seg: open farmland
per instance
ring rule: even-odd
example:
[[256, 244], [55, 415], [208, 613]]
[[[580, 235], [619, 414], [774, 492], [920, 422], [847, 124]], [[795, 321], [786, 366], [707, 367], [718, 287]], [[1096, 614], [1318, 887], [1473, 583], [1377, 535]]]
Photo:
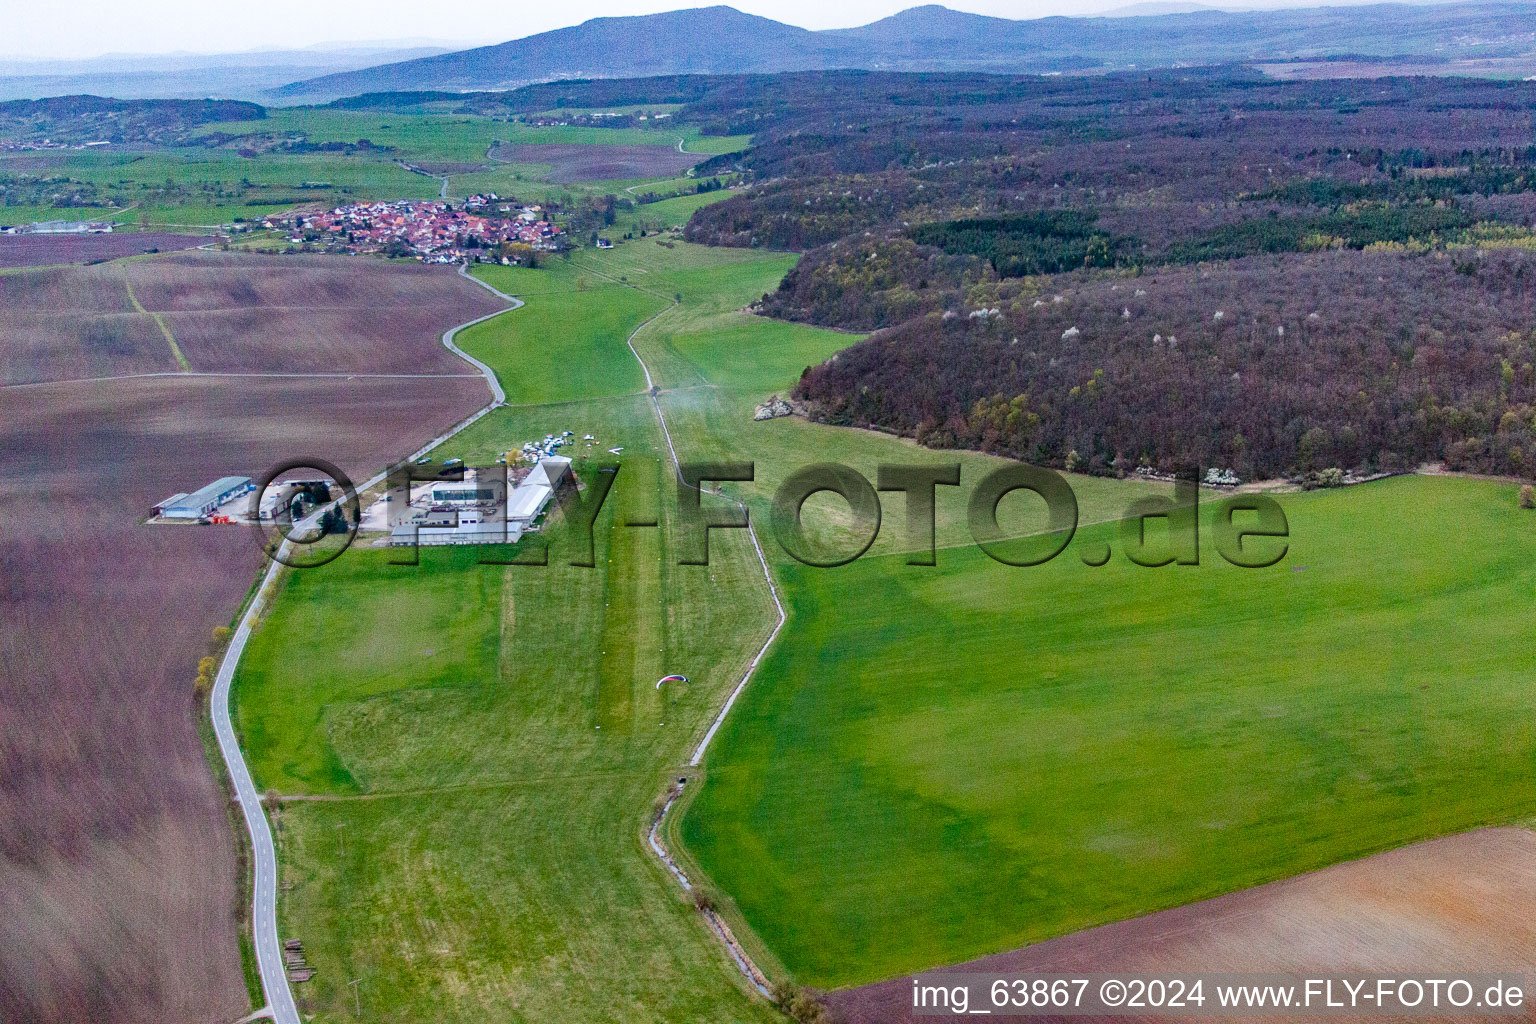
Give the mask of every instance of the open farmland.
[[0, 753], [0, 817], [22, 827], [5, 829], [0, 849], [0, 1015], [9, 1020], [227, 1021], [245, 1012], [237, 938], [243, 869], [235, 860], [234, 835], [198, 740], [192, 680], [213, 626], [229, 622], [261, 561], [259, 547], [247, 529], [138, 526], [152, 502], [231, 471], [254, 475], [285, 458], [308, 454], [334, 461], [358, 478], [466, 414], [485, 399], [480, 381], [159, 378], [7, 389], [0, 418], [0, 519], [10, 525], [0, 545], [0, 650], [7, 668], [0, 713], [28, 727], [7, 731]]
[[[581, 199], [621, 190], [634, 179], [669, 178], [712, 154], [739, 150], [747, 143], [743, 137], [701, 136], [696, 125], [676, 125], [663, 129], [528, 125], [488, 116], [295, 108], [270, 110], [265, 118], [204, 125], [155, 147], [114, 145], [97, 149], [0, 154], [0, 225], [82, 217], [108, 221], [141, 231], [215, 228], [239, 220], [255, 220], [273, 211], [308, 204], [335, 206], [359, 201], [438, 197], [442, 176], [450, 176], [452, 196], [493, 189], [532, 202]], [[490, 152], [502, 144], [519, 151], [518, 163], [498, 162]]]
[[549, 168], [544, 178], [551, 182], [562, 183], [669, 177], [681, 173], [707, 157], [698, 154], [683, 152], [671, 146], [642, 145], [628, 146], [602, 146], [542, 143], [538, 144], [505, 144], [491, 149], [490, 156], [495, 160], [517, 164], [545, 165]]
[[[141, 254], [153, 250], [164, 252], [192, 248], [207, 243], [207, 237], [161, 233], [99, 233], [82, 235], [0, 235], [0, 268], [5, 268], [85, 263]], [[62, 219], [70, 211], [57, 211]], [[0, 208], [0, 217], [4, 216], [4, 208]]]
[[[348, 980], [357, 976], [364, 1012], [385, 1020], [653, 1020], [768, 1021], [772, 1013], [747, 990], [725, 954], [643, 844], [651, 807], [771, 628], [774, 615], [751, 542], [739, 533], [715, 536], [710, 566], [677, 566], [671, 475], [661, 431], [625, 339], [686, 285], [682, 305], [696, 314], [739, 306], [783, 274], [784, 257], [641, 243], [604, 253], [585, 251], [538, 271], [482, 267], [477, 274], [527, 298], [526, 307], [459, 336], [463, 346], [500, 369], [510, 402], [443, 446], [438, 453], [485, 461], [528, 438], [569, 428], [623, 449], [619, 482], [597, 524], [597, 569], [573, 568], [557, 527], [548, 569], [474, 564], [483, 551], [428, 549], [415, 569], [390, 566], [385, 551], [356, 550], [320, 572], [292, 575], [242, 662], [236, 684], [237, 722], [258, 783], [287, 796], [278, 815], [282, 932], [303, 937], [320, 974], [298, 994], [317, 1021], [343, 1021], [354, 1011]], [[841, 346], [837, 335], [732, 315], [762, 328], [764, 347], [789, 336], [800, 344], [788, 363]], [[621, 523], [660, 510], [661, 531], [628, 530]], [[657, 689], [656, 680], [674, 671], [690, 681]], [[652, 288], [642, 293], [618, 278], [643, 278]]]
[[[1238, 889], [1423, 838], [1530, 815], [1536, 804], [1529, 768], [1536, 732], [1523, 714], [1524, 670], [1508, 653], [1523, 646], [1536, 543], [1510, 486], [1448, 478], [1409, 477], [1284, 499], [1292, 533], [1284, 562], [1268, 570], [1237, 569], [1214, 557], [1207, 522], [1201, 566], [1140, 569], [1119, 555], [1120, 535], [1109, 527], [1089, 528], [1064, 556], [1038, 569], [1007, 568], [969, 547], [942, 552], [937, 568], [920, 570], [880, 556], [834, 571], [784, 567], [791, 624], [710, 752], [708, 780], [681, 824], [690, 850], [797, 979], [834, 988], [945, 964]], [[1108, 541], [1118, 552], [1105, 568], [1087, 568], [1075, 554]]]
[[[1175, 975], [1208, 972], [1275, 972], [1401, 975], [1411, 972], [1530, 970], [1536, 963], [1536, 927], [1526, 909], [1536, 897], [1536, 834], [1524, 829], [1496, 828], [1424, 842], [1212, 900], [1090, 930], [964, 964], [960, 970], [1001, 974], [1070, 974], [1080, 972]], [[832, 994], [831, 1003], [843, 1024], [896, 1024], [913, 1019], [910, 981], [901, 979]], [[1117, 1019], [1154, 1021], [1167, 1018], [1127, 1015]]]
[[[280, 931], [303, 939], [317, 977], [296, 992], [302, 1011], [325, 1023], [352, 1019], [355, 977], [365, 1018], [394, 1021], [706, 1021], [766, 1024], [773, 1016], [734, 976], [730, 961], [643, 846], [651, 805], [768, 630], [772, 613], [750, 542], [742, 536], [716, 538], [711, 566], [678, 566], [674, 531], [625, 529], [625, 518], [652, 515], [672, 493], [660, 471], [661, 433], [645, 397], [628, 396], [500, 410], [500, 444], [573, 426], [626, 445], [621, 479], [596, 526], [596, 570], [570, 566], [569, 538], [556, 528], [548, 567], [476, 564], [509, 553], [479, 549], [425, 549], [418, 567], [390, 565], [393, 552], [357, 548], [319, 571], [290, 575], [238, 670], [236, 723], [259, 787], [279, 790]], [[658, 689], [656, 679], [683, 671], [690, 684]]]
[[694, 125], [680, 125], [663, 128], [532, 125], [475, 114], [446, 114], [313, 108], [274, 108], [260, 121], [214, 123], [197, 129], [200, 135], [231, 136], [230, 146], [247, 147], [265, 138], [301, 135], [309, 144], [355, 144], [362, 138], [391, 156], [403, 156], [413, 161], [466, 162], [483, 160], [488, 148], [498, 143], [549, 145], [571, 144], [604, 148], [639, 146], [674, 147], [681, 137], [686, 147], [700, 153], [728, 152], [742, 148], [745, 140], [738, 137], [702, 137]]
[[[1524, 817], [1536, 810], [1519, 666], [1500, 653], [1520, 644], [1533, 548], [1510, 486], [1456, 479], [1407, 478], [1284, 499], [1292, 524], [1291, 552], [1277, 569], [1249, 572], [1211, 559], [1192, 569], [1089, 568], [1076, 556], [1101, 541], [1120, 549], [1116, 516], [1163, 485], [1073, 476], [1084, 527], [1079, 545], [1040, 570], [1003, 568], [966, 544], [963, 493], [940, 493], [937, 569], [910, 568], [894, 508], [870, 556], [841, 570], [808, 570], [767, 547], [791, 620], [709, 751], [706, 777], [664, 831], [672, 852], [717, 891], [736, 934], [773, 976], [840, 987], [956, 961], [1221, 894], [1427, 837]], [[467, 552], [427, 552], [419, 569], [390, 568], [383, 552], [355, 552], [328, 571], [293, 577], [240, 671], [239, 722], [259, 784], [281, 790], [282, 930], [303, 936], [322, 979], [303, 995], [319, 1020], [345, 1020], [351, 976], [380, 1018], [479, 1019], [502, 1012], [539, 1019], [590, 1019], [622, 976], [635, 1019], [752, 1019], [729, 965], [642, 847], [647, 807], [773, 619], [740, 534], [721, 534], [701, 608], [689, 597], [704, 579], [676, 565], [673, 537], [616, 527], [649, 501], [664, 448], [623, 339], [648, 362], [681, 458], [753, 460], [757, 482], [732, 486], [762, 523], [773, 487], [806, 461], [841, 461], [871, 474], [880, 462], [960, 462], [967, 485], [1002, 460], [792, 419], [752, 422], [753, 406], [853, 339], [739, 312], [785, 273], [787, 257], [642, 239], [535, 270], [482, 267], [477, 272], [530, 304], [462, 339], [523, 393], [441, 449], [476, 461], [567, 428], [625, 447], [619, 506], [599, 520], [596, 571], [478, 566]], [[845, 541], [850, 526], [835, 503], [811, 503], [819, 535]], [[675, 709], [650, 687], [672, 670], [693, 681]], [[587, 309], [592, 330], [550, 333]], [[366, 623], [326, 629], [366, 605]]]
[[[491, 413], [437, 451], [483, 464], [526, 439], [566, 429], [598, 436], [597, 451], [621, 446], [622, 473], [597, 527], [597, 569], [573, 569], [557, 531], [548, 569], [474, 564], [481, 551], [429, 549], [416, 569], [391, 566], [385, 551], [358, 550], [318, 572], [292, 576], [241, 664], [236, 686], [237, 724], [259, 785], [285, 795], [278, 817], [282, 933], [300, 936], [319, 973], [298, 995], [317, 1021], [344, 1021], [353, 1011], [348, 980], [357, 976], [364, 1012], [385, 1020], [763, 1020], [769, 1012], [746, 993], [730, 962], [643, 844], [652, 802], [682, 763], [775, 619], [750, 541], [733, 530], [713, 536], [709, 567], [677, 566], [672, 477], [666, 447], [626, 337], [652, 366], [681, 456], [757, 458], [764, 483], [736, 493], [764, 495], [811, 450], [867, 468], [882, 458], [913, 460], [926, 456], [898, 440], [796, 421], [751, 422], [752, 404], [848, 342], [845, 336], [745, 315], [739, 307], [775, 284], [791, 262], [781, 255], [662, 244], [647, 238], [605, 252], [581, 251], [540, 270], [482, 267], [475, 273], [528, 301], [526, 307], [459, 336], [464, 347], [501, 370], [512, 406]], [[1090, 514], [1153, 487], [1086, 481], [1083, 504]], [[623, 527], [660, 509], [660, 533]], [[674, 671], [690, 681], [657, 689], [656, 680]], [[969, 472], [999, 460], [966, 454]], [[955, 529], [954, 508], [945, 507], [945, 538]]]
[[[0, 737], [0, 819], [14, 825], [0, 832], [0, 1020], [225, 1023], [248, 1011], [239, 940], [247, 869], [239, 863], [232, 823], [204, 755], [192, 682], [214, 626], [229, 623], [261, 562], [260, 547], [247, 529], [139, 526], [153, 502], [230, 472], [255, 476], [285, 458], [326, 458], [360, 479], [476, 409], [487, 399], [484, 381], [474, 378], [218, 377], [175, 374], [150, 378], [37, 383], [0, 389], [0, 660], [5, 666], [0, 717], [23, 724]], [[349, 297], [352, 346], [386, 364], [402, 350], [428, 357], [444, 328], [485, 310], [486, 292], [448, 275], [420, 275], [416, 300], [440, 297], [419, 338], [373, 331], [366, 279]], [[300, 283], [301, 263], [277, 260], [277, 275], [263, 275], [267, 261], [218, 259], [229, 273], [190, 292], [170, 282], [197, 281], [199, 264], [174, 265], [162, 280], [183, 306], [224, 302], [233, 281], [255, 281], [275, 295], [327, 294], [335, 283], [323, 271]], [[96, 318], [133, 317], [120, 265], [6, 275], [4, 282], [36, 278], [32, 301], [69, 297]], [[282, 369], [288, 357], [275, 323], [254, 323], [254, 338], [226, 337], [244, 355], [229, 362], [252, 374]], [[53, 372], [78, 369], [56, 359], [33, 364]], [[121, 372], [130, 366], [86, 363], [88, 372]], [[376, 264], [380, 289], [393, 268]]]
[[7, 274], [0, 282], [10, 335], [0, 350], [0, 382], [15, 383], [153, 372], [317, 372], [455, 375], [475, 372], [437, 343], [439, 333], [448, 326], [495, 311], [500, 305], [487, 291], [459, 282], [449, 268], [320, 257], [268, 257], [199, 252], [87, 267], [43, 269]]

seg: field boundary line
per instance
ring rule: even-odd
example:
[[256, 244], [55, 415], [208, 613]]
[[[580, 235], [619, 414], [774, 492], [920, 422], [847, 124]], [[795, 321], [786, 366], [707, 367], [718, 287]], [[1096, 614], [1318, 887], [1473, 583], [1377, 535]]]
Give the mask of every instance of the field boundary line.
[[338, 794], [320, 793], [279, 796], [280, 803], [331, 803], [360, 802], [390, 799], [418, 799], [423, 797], [485, 792], [501, 792], [535, 788], [553, 783], [579, 782], [598, 779], [648, 778], [654, 775], [653, 770], [637, 770], [623, 771], [598, 771], [581, 773], [531, 776], [513, 781], [496, 781], [404, 790], [390, 790], [366, 793]]
[[[229, 699], [234, 674], [258, 619], [276, 595], [276, 583], [285, 567], [280, 559], [272, 558], [224, 654], [211, 695], [210, 710], [215, 734], [253, 845], [252, 929], [258, 971], [274, 1024], [302, 1024], [282, 958], [278, 934], [276, 898], [277, 866], [274, 838], [234, 729]], [[461, 266], [460, 273], [512, 305], [447, 330], [442, 337], [443, 345], [480, 369], [494, 396], [489, 404], [423, 445], [407, 459], [416, 459], [503, 404], [505, 395], [492, 369], [459, 349], [452, 340], [459, 330], [519, 308], [525, 303], [469, 276]], [[295, 530], [314, 521], [345, 498], [317, 507], [307, 519], [295, 524]], [[385, 480], [388, 469], [378, 472], [355, 489], [361, 493]], [[278, 554], [285, 554], [291, 543], [285, 538]]]
[[455, 374], [404, 374], [325, 372], [313, 372], [195, 371], [190, 370], [182, 372], [152, 372], [106, 376], [20, 382], [0, 385], [0, 388], [8, 389], [154, 378], [205, 378], [364, 379], [474, 379], [484, 377], [479, 373]]
[[[750, 662], [691, 756], [687, 766], [697, 767], [718, 730], [787, 620], [785, 612], [748, 510], [743, 502], [717, 491], [709, 491], [691, 483], [683, 476], [673, 440], [658, 398], [658, 388], [647, 365], [634, 346], [633, 339], [653, 321], [680, 304], [673, 298], [666, 307], [636, 326], [626, 339], [626, 344], [642, 369], [647, 387], [646, 391], [661, 427], [679, 482], [693, 489], [725, 498], [738, 506], [746, 517], [748, 530], [777, 613], [777, 620], [768, 637]], [[706, 908], [702, 911], [711, 930], [721, 942], [740, 972], [764, 998], [773, 998], [767, 978], [735, 936], [717, 910]], [[674, 792], [655, 816], [647, 836], [648, 843], [654, 854], [687, 892], [694, 891], [691, 882], [660, 841], [659, 833], [677, 796]], [[636, 287], [638, 291], [654, 294], [645, 289]]]
[[173, 358], [184, 373], [191, 371], [190, 364], [178, 344], [169, 326], [160, 313], [147, 310], [136, 296], [130, 280], [124, 270], [123, 280], [128, 298], [138, 312], [149, 316], [154, 320], [169, 346]]

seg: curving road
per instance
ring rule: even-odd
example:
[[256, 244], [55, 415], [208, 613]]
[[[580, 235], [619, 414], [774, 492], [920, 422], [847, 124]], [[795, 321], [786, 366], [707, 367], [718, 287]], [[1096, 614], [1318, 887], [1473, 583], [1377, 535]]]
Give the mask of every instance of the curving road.
[[[234, 674], [255, 622], [265, 610], [283, 565], [275, 559], [266, 571], [225, 652], [210, 696], [211, 715], [216, 738], [250, 834], [254, 860], [253, 931], [258, 971], [269, 1004], [255, 1016], [267, 1015], [279, 1024], [302, 1024], [283, 963], [276, 919], [276, 861], [274, 840], [252, 777], [242, 755], [232, 722], [229, 699]], [[524, 303], [469, 275], [463, 266], [459, 274], [508, 302], [509, 307], [451, 328], [442, 338], [444, 346], [480, 370], [494, 396], [491, 403], [422, 446], [410, 459], [417, 458], [503, 404], [506, 396], [490, 366], [458, 349], [453, 339], [460, 330], [521, 307]], [[362, 492], [384, 480], [386, 474], [380, 471], [356, 489]], [[315, 522], [328, 505], [317, 509], [295, 526], [295, 530]], [[290, 544], [285, 540], [280, 553], [286, 553]]]

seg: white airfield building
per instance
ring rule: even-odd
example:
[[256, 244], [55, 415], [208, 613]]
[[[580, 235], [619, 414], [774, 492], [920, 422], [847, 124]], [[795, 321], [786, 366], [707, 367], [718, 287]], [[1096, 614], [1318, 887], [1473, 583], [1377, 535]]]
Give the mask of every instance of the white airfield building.
[[503, 481], [479, 479], [429, 484], [426, 511], [407, 508], [398, 522], [392, 521], [389, 544], [393, 546], [442, 546], [446, 545], [516, 543], [547, 508], [562, 477], [570, 471], [571, 460], [560, 457], [547, 457], [540, 460], [520, 483], [508, 492]]

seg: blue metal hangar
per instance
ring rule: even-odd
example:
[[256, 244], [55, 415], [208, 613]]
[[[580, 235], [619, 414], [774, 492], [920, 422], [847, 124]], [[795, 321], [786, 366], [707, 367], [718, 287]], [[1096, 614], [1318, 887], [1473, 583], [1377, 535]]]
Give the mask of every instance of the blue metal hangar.
[[242, 476], [227, 476], [214, 481], [193, 493], [173, 496], [155, 507], [161, 517], [175, 519], [197, 519], [208, 515], [221, 506], [255, 488], [250, 478]]

